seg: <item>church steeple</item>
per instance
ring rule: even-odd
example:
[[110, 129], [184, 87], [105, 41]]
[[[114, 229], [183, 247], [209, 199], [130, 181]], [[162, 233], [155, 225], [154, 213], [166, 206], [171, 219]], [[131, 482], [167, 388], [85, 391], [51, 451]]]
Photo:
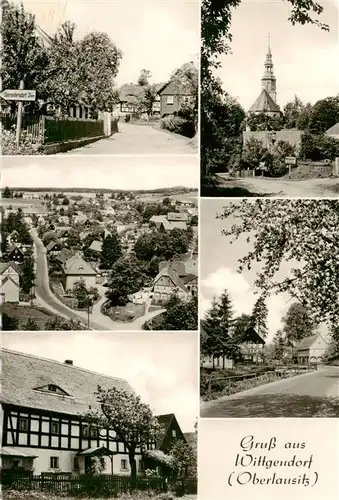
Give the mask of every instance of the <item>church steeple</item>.
[[265, 68], [264, 73], [262, 80], [262, 88], [266, 89], [266, 90], [272, 98], [276, 104], [276, 79], [274, 75], [273, 68], [272, 56], [270, 42], [270, 35], [268, 35], [268, 48], [264, 64]]

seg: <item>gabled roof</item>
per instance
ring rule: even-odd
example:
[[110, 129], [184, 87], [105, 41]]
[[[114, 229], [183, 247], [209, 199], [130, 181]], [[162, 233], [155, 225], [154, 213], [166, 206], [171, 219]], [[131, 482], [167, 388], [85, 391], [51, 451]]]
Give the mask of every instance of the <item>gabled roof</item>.
[[37, 458], [37, 456], [35, 455], [28, 454], [27, 452], [23, 452], [23, 451], [16, 448], [10, 447], [5, 446], [0, 448], [0, 456], [6, 456], [26, 458]]
[[171, 80], [170, 81], [163, 85], [161, 89], [158, 91], [160, 95], [184, 95], [188, 96], [193, 94], [192, 93], [186, 86], [182, 85], [178, 85], [175, 81]]
[[[133, 393], [134, 391], [126, 380], [101, 374], [71, 365], [2, 348], [1, 352], [2, 368], [1, 372], [2, 384], [0, 399], [2, 403], [15, 405], [19, 406], [75, 415], [87, 411], [90, 405], [94, 409], [99, 408], [95, 393], [98, 385], [107, 390], [113, 387]], [[62, 396], [48, 392], [34, 390], [34, 388], [48, 385], [53, 384], [63, 389], [70, 397]]]
[[339, 135], [339, 122], [337, 123], [328, 129], [325, 133], [328, 134]]
[[164, 276], [169, 278], [175, 286], [179, 288], [186, 293], [188, 293], [188, 291], [184, 285], [182, 280], [178, 277], [174, 270], [173, 270], [169, 267], [162, 269], [154, 279], [154, 284], [156, 284], [159, 279]]
[[0, 262], [0, 274], [3, 274], [9, 267], [13, 268], [13, 270], [19, 274], [20, 274], [19, 268], [16, 263], [15, 263], [11, 261], [9, 262]]
[[265, 342], [259, 335], [253, 327], [249, 327], [242, 335], [241, 338], [241, 342], [250, 342], [256, 344], [260, 344], [264, 345], [266, 343]]
[[262, 89], [262, 90], [259, 96], [249, 109], [249, 112], [280, 112], [280, 108], [279, 107], [274, 101], [267, 91], [266, 89]]
[[187, 276], [183, 278], [183, 282], [185, 285], [190, 282], [196, 279], [197, 279], [197, 275], [193, 274], [188, 274]]
[[315, 341], [317, 340], [318, 336], [318, 334], [314, 334], [306, 337], [300, 341], [297, 345], [297, 350], [302, 350], [310, 348]]
[[58, 255], [57, 254], [56, 260], [62, 263], [63, 263], [70, 259], [74, 254], [72, 251], [66, 248], [63, 248]]
[[19, 283], [14, 280], [10, 275], [7, 275], [5, 278], [1, 279], [0, 286], [1, 284], [1, 287], [9, 281], [11, 281], [15, 286], [19, 288]]
[[8, 254], [12, 254], [11, 253], [16, 250], [20, 251], [21, 254], [24, 255], [24, 252], [23, 251], [18, 244], [13, 244], [7, 251]]
[[178, 425], [179, 429], [180, 427], [174, 414], [173, 413], [171, 414], [167, 414], [157, 415], [156, 418], [161, 427], [161, 432], [157, 440], [157, 449], [161, 449], [168, 431], [172, 423], [174, 422]]
[[78, 254], [77, 254], [72, 257], [63, 263], [63, 270], [66, 275], [97, 275], [96, 271]]
[[102, 251], [102, 247], [103, 243], [102, 242], [98, 240], [94, 240], [90, 246], [89, 249], [93, 251], [100, 252]]
[[183, 221], [170, 221], [164, 220], [166, 221], [162, 221], [161, 225], [162, 224], [165, 230], [169, 230], [178, 229], [183, 230], [187, 229], [187, 223]]

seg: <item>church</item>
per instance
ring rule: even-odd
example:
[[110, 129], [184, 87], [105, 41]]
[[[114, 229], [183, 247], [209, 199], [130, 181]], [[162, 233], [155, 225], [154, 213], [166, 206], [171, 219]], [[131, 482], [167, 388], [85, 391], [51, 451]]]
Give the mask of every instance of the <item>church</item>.
[[261, 93], [249, 109], [248, 114], [251, 115], [265, 114], [273, 118], [275, 117], [279, 117], [281, 113], [279, 106], [277, 105], [276, 78], [274, 74], [272, 56], [270, 44], [270, 38], [269, 36], [268, 48], [264, 64], [264, 72], [263, 76], [261, 80], [262, 88]]

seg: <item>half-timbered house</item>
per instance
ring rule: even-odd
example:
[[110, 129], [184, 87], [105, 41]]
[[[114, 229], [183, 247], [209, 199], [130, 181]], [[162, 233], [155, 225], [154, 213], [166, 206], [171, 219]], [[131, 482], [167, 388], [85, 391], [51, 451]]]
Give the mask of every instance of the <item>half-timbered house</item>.
[[[81, 417], [87, 410], [99, 408], [95, 393], [99, 384], [104, 390], [114, 387], [133, 393], [134, 391], [126, 380], [108, 376], [74, 366], [72, 360], [67, 360], [63, 363], [9, 350], [3, 349], [1, 353], [2, 361], [1, 414], [0, 418], [2, 471], [14, 470], [31, 471], [35, 474], [48, 473], [71, 473], [75, 475], [85, 473], [92, 457], [102, 457], [104, 461], [104, 473], [126, 475], [130, 474], [128, 454], [124, 445], [117, 437], [113, 430], [90, 427]], [[140, 472], [144, 469], [140, 446], [136, 453], [137, 468]], [[155, 443], [143, 443], [144, 447], [151, 449], [156, 447]]]

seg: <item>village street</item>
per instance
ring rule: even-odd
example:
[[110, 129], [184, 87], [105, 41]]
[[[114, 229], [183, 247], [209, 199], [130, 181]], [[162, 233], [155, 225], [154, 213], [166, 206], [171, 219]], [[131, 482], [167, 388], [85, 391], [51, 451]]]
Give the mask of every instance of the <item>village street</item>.
[[191, 144], [192, 140], [180, 135], [157, 129], [148, 124], [138, 125], [119, 121], [119, 132], [106, 139], [102, 139], [89, 145], [78, 148], [62, 154], [71, 155], [97, 155], [132, 154], [153, 154], [157, 155], [161, 154], [186, 155], [190, 155], [197, 154], [197, 147]]
[[[218, 176], [220, 179], [220, 190], [225, 190], [225, 196], [232, 196], [232, 190], [247, 190], [249, 195], [266, 196], [293, 197], [302, 197], [300, 198], [315, 197], [325, 198], [334, 197], [338, 197], [339, 191], [339, 182], [337, 178], [328, 178], [308, 179], [295, 181], [283, 179], [275, 179], [260, 177], [256, 177], [240, 178], [229, 180], [229, 174], [219, 173]], [[247, 196], [247, 194], [243, 193], [238, 196]], [[334, 191], [334, 186], [337, 186], [337, 192]]]
[[339, 417], [339, 366], [323, 366], [316, 371], [267, 384], [211, 402], [201, 403], [201, 416], [211, 418], [261, 418], [284, 417]]
[[[37, 235], [36, 229], [32, 229], [30, 232], [34, 242], [36, 267], [36, 277], [35, 292], [38, 304], [47, 309], [54, 314], [61, 316], [70, 320], [78, 321], [87, 326], [88, 320], [87, 312], [78, 311], [74, 311], [62, 303], [51, 291], [49, 286], [48, 269], [46, 254], [46, 250], [41, 240]], [[132, 322], [114, 322], [107, 316], [102, 314], [100, 308], [106, 297], [102, 297], [95, 305], [90, 315], [90, 329], [99, 330], [113, 330], [117, 331], [130, 330], [142, 330], [142, 326], [145, 322], [162, 313], [165, 310], [159, 310], [151, 312], [146, 312], [146, 314]]]

